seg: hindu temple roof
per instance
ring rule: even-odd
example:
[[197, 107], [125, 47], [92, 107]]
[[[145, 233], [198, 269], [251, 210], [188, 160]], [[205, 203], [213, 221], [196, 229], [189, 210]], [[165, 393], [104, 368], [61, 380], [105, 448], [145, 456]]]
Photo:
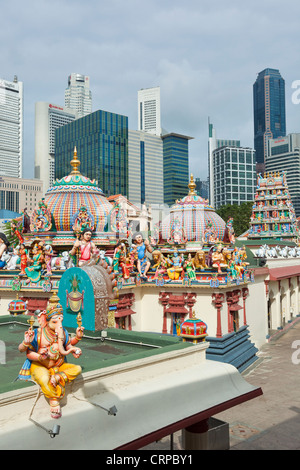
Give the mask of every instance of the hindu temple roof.
[[195, 190], [196, 185], [192, 174], [189, 185], [188, 184], [189, 191], [188, 195], [178, 201], [171, 207], [169, 215], [162, 221], [162, 238], [166, 240], [172, 238], [172, 232], [175, 230], [182, 232], [182, 237], [185, 237], [187, 241], [202, 241], [205, 231], [209, 224], [211, 224], [217, 239], [222, 240], [225, 232], [225, 222], [215, 211], [213, 207], [209, 203], [209, 201], [197, 195]]
[[52, 187], [47, 190], [45, 197], [45, 203], [52, 214], [54, 218], [56, 227], [58, 231], [71, 231], [74, 220], [81, 206], [86, 208], [90, 216], [94, 221], [94, 230], [97, 232], [102, 232], [107, 224], [108, 215], [113, 207], [111, 203], [106, 198], [101, 188], [98, 187], [96, 180], [92, 180], [81, 174], [79, 170], [80, 162], [77, 156], [77, 151], [75, 147], [73, 158], [70, 163], [72, 167], [71, 173], [61, 179], [55, 181]]

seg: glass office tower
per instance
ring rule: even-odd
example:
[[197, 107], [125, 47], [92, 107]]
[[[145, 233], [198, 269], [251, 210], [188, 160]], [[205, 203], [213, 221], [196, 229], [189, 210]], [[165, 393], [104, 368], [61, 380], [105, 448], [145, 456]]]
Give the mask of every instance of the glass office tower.
[[214, 180], [214, 205], [215, 209], [227, 204], [233, 205], [234, 204], [239, 205], [245, 202], [254, 201], [256, 182], [255, 159], [255, 151], [249, 148], [225, 146], [217, 149], [213, 152]]
[[184, 197], [188, 195], [189, 173], [189, 162], [188, 141], [193, 138], [179, 134], [171, 133], [162, 136], [163, 142], [163, 162], [164, 184], [164, 203], [170, 206], [174, 204], [176, 200]]
[[265, 168], [265, 160], [267, 152], [267, 145], [268, 139], [280, 137], [286, 135], [285, 91], [285, 82], [278, 69], [267, 68], [259, 73], [253, 87], [254, 130], [254, 147], [256, 151], [257, 172], [262, 172]]
[[128, 117], [99, 110], [66, 125], [56, 130], [55, 143], [55, 178], [61, 178], [69, 174], [71, 169], [70, 162], [72, 160], [74, 148], [76, 145], [78, 157], [81, 163], [79, 168], [81, 173], [89, 178], [97, 180], [99, 186], [107, 196], [118, 194], [128, 195]]

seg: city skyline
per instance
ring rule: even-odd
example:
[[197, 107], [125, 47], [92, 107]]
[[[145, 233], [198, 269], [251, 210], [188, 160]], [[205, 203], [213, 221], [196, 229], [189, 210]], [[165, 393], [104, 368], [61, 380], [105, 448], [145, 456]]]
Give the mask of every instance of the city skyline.
[[[92, 1], [87, 6], [75, 1], [72, 6], [73, 17], [69, 19], [67, 2], [47, 4], [30, 0], [27, 7], [17, 0], [14, 8], [5, 3], [2, 10], [5, 21], [1, 33], [2, 78], [11, 81], [16, 74], [24, 84], [24, 177], [32, 177], [34, 164], [34, 107], [36, 102], [43, 101], [63, 104], [67, 77], [73, 72], [89, 75], [91, 82], [90, 86], [93, 96], [93, 110], [102, 110], [127, 115], [130, 129], [137, 130], [137, 105], [136, 94], [139, 89], [160, 86], [161, 92], [162, 126], [168, 131], [194, 136], [194, 140], [190, 143], [190, 172], [202, 179], [207, 178], [207, 121], [209, 116], [221, 136], [239, 139], [244, 145], [254, 148], [252, 89], [257, 73], [268, 67], [279, 69], [286, 82], [286, 103], [287, 133], [299, 132], [299, 104], [291, 98], [296, 91], [292, 86], [299, 78], [297, 60], [286, 51], [292, 51], [298, 39], [298, 26], [296, 20], [300, 7], [288, 1], [283, 12], [279, 1], [273, 1], [271, 10], [255, 0], [248, 6], [232, 1], [228, 4], [190, 1], [185, 7], [177, 1], [161, 3], [155, 0], [142, 4], [132, 0], [125, 5], [115, 0], [105, 7]], [[35, 7], [35, 16], [29, 15], [31, 7]], [[150, 40], [146, 32], [155, 31]], [[264, 49], [258, 46], [264, 42]]]

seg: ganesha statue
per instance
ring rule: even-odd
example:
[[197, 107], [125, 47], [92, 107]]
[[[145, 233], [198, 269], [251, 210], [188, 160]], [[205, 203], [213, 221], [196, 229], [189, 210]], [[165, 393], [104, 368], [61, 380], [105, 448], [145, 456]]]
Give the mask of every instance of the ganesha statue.
[[81, 325], [81, 321], [78, 322], [78, 327], [76, 331], [76, 336], [71, 338], [66, 329], [62, 326], [63, 316], [63, 311], [62, 306], [58, 303], [59, 299], [55, 294], [50, 300], [46, 310], [41, 312], [38, 317], [40, 327], [35, 329], [31, 326], [25, 333], [24, 340], [19, 346], [19, 351], [26, 353], [27, 358], [19, 374], [19, 379], [27, 380], [31, 380], [39, 385], [44, 395], [49, 401], [51, 417], [56, 419], [61, 417], [61, 409], [60, 402], [65, 394], [66, 384], [73, 381], [81, 372], [81, 367], [66, 361], [66, 356], [72, 354], [76, 359], [80, 357], [82, 351], [75, 345], [82, 339], [84, 329]]

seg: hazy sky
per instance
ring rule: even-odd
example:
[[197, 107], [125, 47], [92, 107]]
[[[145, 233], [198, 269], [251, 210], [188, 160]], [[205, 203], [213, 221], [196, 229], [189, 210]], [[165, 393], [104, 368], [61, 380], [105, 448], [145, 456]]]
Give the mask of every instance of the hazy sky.
[[216, 129], [218, 138], [240, 139], [243, 146], [253, 147], [253, 116], [252, 87], [258, 72], [268, 67], [279, 69], [286, 83], [287, 132], [300, 132], [300, 104], [293, 103], [293, 82], [300, 79], [300, 30], [299, 26], [300, 4], [290, 0], [249, 0], [245, 2], [230, 0], [188, 0], [184, 2], [176, 0], [85, 0], [46, 0], [16, 0], [12, 2], [1, 2], [0, 55], [0, 78], [12, 81], [15, 74], [24, 84], [25, 101], [24, 108], [25, 129], [24, 146], [24, 177], [33, 177], [34, 153], [34, 107], [36, 101], [45, 101], [64, 106], [64, 96], [68, 75], [73, 72], [89, 75], [93, 102], [93, 111], [100, 109], [129, 116], [129, 129], [137, 130], [137, 93], [139, 89], [160, 86], [162, 125], [167, 131], [185, 134], [194, 138], [190, 143], [190, 170], [196, 177], [207, 178], [208, 116]]

